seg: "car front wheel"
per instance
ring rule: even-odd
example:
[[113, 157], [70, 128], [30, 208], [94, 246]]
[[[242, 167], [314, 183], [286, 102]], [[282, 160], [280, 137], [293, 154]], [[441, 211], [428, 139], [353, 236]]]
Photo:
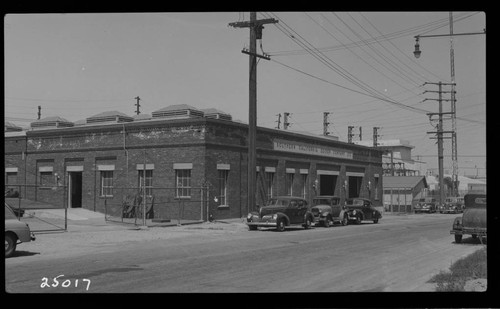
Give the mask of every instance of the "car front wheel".
[[15, 251], [16, 247], [16, 241], [15, 237], [9, 234], [6, 234], [5, 237], [5, 256], [8, 257], [12, 256]]
[[457, 243], [461, 243], [462, 239], [462, 235], [458, 234], [455, 234], [455, 242]]
[[249, 230], [253, 231], [256, 230], [257, 230], [257, 226], [251, 225], [249, 225]]
[[379, 220], [378, 218], [376, 219], [375, 220], [374, 218], [373, 223], [377, 224]]
[[342, 225], [344, 226], [348, 225], [349, 221], [348, 219], [348, 215], [346, 214], [345, 214], [341, 222]]
[[309, 217], [307, 217], [303, 226], [305, 230], [306, 229], [309, 229], [311, 226], [311, 221]]
[[332, 219], [329, 217], [327, 217], [323, 223], [325, 228], [329, 228], [331, 223], [332, 223]]
[[281, 232], [285, 230], [285, 223], [284, 219], [279, 219], [277, 223], [277, 230]]

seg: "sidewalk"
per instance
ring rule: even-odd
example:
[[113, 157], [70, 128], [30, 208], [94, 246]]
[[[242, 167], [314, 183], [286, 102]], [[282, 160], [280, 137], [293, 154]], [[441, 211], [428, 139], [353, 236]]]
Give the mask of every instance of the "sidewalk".
[[[67, 208], [67, 231], [73, 231], [96, 230], [127, 229], [139, 229], [144, 227], [142, 218], [106, 218], [105, 214], [81, 208]], [[221, 230], [226, 225], [240, 225], [244, 226], [244, 218], [232, 218], [226, 219], [215, 220], [211, 222], [207, 222], [199, 220], [184, 220], [172, 219], [168, 220], [150, 219], [146, 219], [145, 228], [162, 227], [171, 227], [193, 225], [207, 225], [199, 228], [213, 228], [216, 224]], [[36, 218], [49, 221], [57, 222], [59, 226], [64, 226], [65, 209], [31, 209], [26, 211], [25, 215], [21, 220], [26, 222], [32, 226], [32, 219], [29, 219], [30, 215]]]

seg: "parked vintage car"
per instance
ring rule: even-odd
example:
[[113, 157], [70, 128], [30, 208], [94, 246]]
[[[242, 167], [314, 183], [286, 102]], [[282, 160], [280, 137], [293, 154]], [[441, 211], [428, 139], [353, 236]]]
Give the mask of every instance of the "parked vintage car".
[[30, 230], [29, 226], [25, 223], [20, 221], [13, 211], [12, 207], [5, 202], [5, 257], [11, 257], [14, 253], [16, 249], [18, 243], [33, 241], [35, 240], [35, 236]]
[[417, 213], [425, 212], [429, 213], [433, 213], [437, 211], [437, 205], [438, 203], [435, 198], [429, 197], [425, 197], [427, 198], [421, 198], [414, 206], [414, 212]]
[[257, 230], [258, 227], [274, 227], [279, 231], [284, 231], [286, 226], [302, 226], [306, 229], [310, 228], [314, 218], [309, 206], [306, 200], [299, 197], [282, 196], [269, 199], [266, 205], [261, 207], [258, 212], [252, 212], [247, 215], [247, 224], [250, 230]]
[[445, 201], [444, 205], [440, 206], [439, 208], [439, 212], [442, 213], [462, 213], [464, 208], [463, 205], [463, 198], [461, 197], [447, 197]]
[[450, 234], [454, 234], [456, 244], [457, 243], [461, 243], [463, 235], [470, 235], [474, 238], [478, 237], [486, 238], [487, 234], [486, 194], [467, 194], [464, 196], [465, 206], [464, 213], [459, 217], [455, 218]]
[[310, 209], [313, 214], [315, 223], [325, 227], [329, 227], [332, 224], [337, 222], [343, 225], [348, 225], [348, 216], [345, 210], [345, 206], [340, 204], [340, 197], [336, 196], [318, 196], [313, 199], [313, 207]]
[[351, 198], [346, 200], [346, 210], [348, 217], [349, 222], [353, 221], [358, 224], [365, 220], [371, 220], [376, 224], [382, 217], [381, 212], [376, 209], [372, 204], [372, 203], [369, 199], [361, 198]]

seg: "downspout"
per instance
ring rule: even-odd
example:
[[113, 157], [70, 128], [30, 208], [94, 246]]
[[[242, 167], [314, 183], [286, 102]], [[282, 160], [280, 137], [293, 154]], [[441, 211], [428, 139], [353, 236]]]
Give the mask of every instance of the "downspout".
[[[125, 152], [126, 158], [126, 180], [128, 183], [129, 169], [129, 163], [128, 165], [129, 159], [128, 151], [126, 148], [126, 138], [125, 123], [123, 123], [123, 148]], [[144, 176], [145, 178], [145, 173]]]

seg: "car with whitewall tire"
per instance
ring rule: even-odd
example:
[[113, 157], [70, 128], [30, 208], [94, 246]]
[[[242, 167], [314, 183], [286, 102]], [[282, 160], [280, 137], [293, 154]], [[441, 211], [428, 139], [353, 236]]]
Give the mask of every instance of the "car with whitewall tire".
[[479, 237], [481, 241], [487, 237], [487, 216], [486, 212], [487, 208], [486, 203], [486, 194], [466, 194], [464, 197], [465, 205], [465, 209], [462, 216], [455, 218], [450, 233], [454, 235], [455, 241], [457, 244], [462, 242], [463, 235], [471, 235], [473, 239]]
[[314, 221], [314, 217], [306, 200], [300, 197], [286, 196], [272, 197], [267, 201], [266, 205], [259, 208], [259, 211], [251, 212], [247, 215], [247, 224], [250, 230], [256, 230], [260, 227], [272, 227], [279, 231], [284, 231], [286, 227], [295, 226], [301, 226], [305, 229], [309, 229]]
[[14, 212], [12, 207], [5, 202], [5, 257], [7, 258], [13, 256], [16, 250], [18, 244], [33, 241], [36, 239], [34, 234], [30, 230], [28, 224], [24, 222], [21, 222]]

